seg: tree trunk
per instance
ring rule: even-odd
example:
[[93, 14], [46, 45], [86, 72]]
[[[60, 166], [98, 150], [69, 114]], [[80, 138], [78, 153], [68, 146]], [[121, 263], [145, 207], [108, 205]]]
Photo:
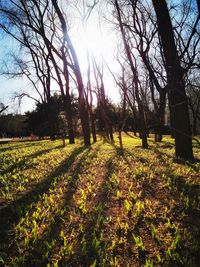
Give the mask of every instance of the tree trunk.
[[165, 0], [156, 1], [158, 0], [152, 0], [153, 4], [156, 14], [158, 26], [158, 31], [160, 36], [164, 57], [166, 62], [166, 66], [167, 78], [169, 89], [169, 100], [171, 107], [171, 113], [173, 117], [173, 125], [175, 137], [175, 153], [177, 158], [181, 158], [187, 160], [193, 160], [192, 142], [190, 125], [188, 105], [186, 93], [185, 88], [185, 84], [181, 67], [176, 48], [174, 39], [174, 35], [172, 25], [167, 5]]
[[92, 111], [90, 111], [90, 115], [91, 125], [91, 130], [94, 144], [96, 141], [97, 143], [96, 131], [94, 119], [94, 115], [93, 115]]
[[63, 147], [67, 146], [66, 145], [65, 141], [65, 137], [62, 138], [63, 143]]
[[139, 95], [138, 80], [137, 78], [136, 80], [137, 75], [135, 73], [134, 77], [135, 75], [134, 83], [135, 81], [135, 90], [136, 100], [138, 104], [139, 117], [140, 121], [140, 131], [142, 142], [142, 147], [144, 148], [148, 148], [147, 135], [147, 129], [145, 119], [144, 107]]
[[79, 102], [79, 106], [80, 114], [81, 123], [83, 132], [84, 142], [85, 145], [89, 145], [91, 144], [90, 141], [90, 130], [89, 119], [88, 112], [86, 108], [85, 100], [82, 100], [82, 104], [80, 100]]
[[67, 92], [64, 100], [64, 104], [65, 112], [67, 120], [68, 127], [69, 143], [70, 144], [74, 144], [75, 142], [74, 136], [73, 121], [73, 116], [71, 106], [71, 98], [69, 94]]
[[120, 154], [123, 155], [124, 154], [124, 150], [123, 152], [124, 149], [123, 146], [122, 135], [122, 131], [120, 127], [119, 132], [119, 136], [118, 134], [120, 148]]
[[[158, 110], [158, 120], [159, 124], [161, 127], [164, 126], [165, 123], [164, 122], [165, 111], [166, 101], [166, 91], [165, 93], [162, 89], [162, 91], [160, 91], [160, 102]], [[155, 133], [155, 142], [161, 142], [162, 140], [162, 136], [163, 138], [162, 134], [163, 134], [161, 130], [161, 128], [159, 131], [159, 128], [157, 133]]]
[[142, 147], [144, 148], [148, 148], [147, 135], [146, 125], [144, 115], [143, 107], [138, 107], [140, 115], [141, 130], [140, 134], [141, 134], [142, 143]]
[[114, 142], [113, 132], [113, 128], [110, 122], [109, 129], [109, 134], [111, 142]]
[[196, 136], [197, 134], [197, 118], [195, 115], [193, 118], [193, 135]]

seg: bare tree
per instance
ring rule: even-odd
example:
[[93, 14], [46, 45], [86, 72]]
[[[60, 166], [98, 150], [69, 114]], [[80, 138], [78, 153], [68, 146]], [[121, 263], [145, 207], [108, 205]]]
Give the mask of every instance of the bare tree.
[[3, 106], [5, 105], [1, 103], [0, 106], [0, 113], [1, 113], [7, 109], [9, 107], [7, 106]]
[[156, 14], [158, 26], [158, 30], [161, 41], [164, 56], [166, 64], [166, 68], [168, 84], [169, 88], [169, 97], [173, 119], [173, 126], [175, 134], [175, 150], [177, 158], [182, 158], [186, 160], [193, 160], [192, 143], [190, 124], [188, 108], [188, 103], [185, 88], [185, 83], [176, 47], [174, 38], [174, 34], [170, 17], [167, 5], [165, 0], [161, 0], [159, 1], [153, 0], [153, 4]]
[[[68, 123], [69, 141], [70, 143], [74, 143], [73, 119], [72, 116], [71, 100], [69, 84], [69, 72], [68, 65], [72, 69], [74, 68], [70, 63], [70, 58], [67, 47], [63, 45], [63, 41], [60, 37], [61, 29], [57, 26], [56, 15], [50, 2], [48, 1], [43, 1], [39, 2], [34, 0], [30, 0], [28, 4], [23, 1], [15, 2], [10, 0], [9, 3], [5, 3], [1, 5], [0, 11], [3, 15], [5, 19], [1, 24], [1, 27], [5, 32], [9, 34], [23, 46], [28, 49], [34, 63], [37, 76], [43, 86], [46, 97], [45, 98], [47, 102], [50, 97], [51, 79], [57, 82], [59, 87], [65, 108]], [[30, 78], [29, 74], [27, 78]]]
[[126, 55], [129, 63], [130, 64], [130, 68], [132, 72], [133, 78], [133, 85], [135, 89], [134, 91], [135, 93], [136, 100], [138, 105], [138, 109], [140, 118], [141, 131], [142, 145], [143, 148], [147, 148], [148, 147], [147, 138], [147, 131], [145, 119], [144, 106], [139, 93], [141, 85], [140, 80], [139, 82], [138, 72], [137, 68], [136, 59], [131, 51], [127, 36], [124, 28], [123, 21], [122, 23], [121, 11], [117, 0], [114, 1], [115, 10], [116, 8], [117, 18], [122, 38]]
[[86, 93], [86, 99], [89, 113], [91, 126], [91, 130], [94, 144], [97, 140], [96, 131], [95, 123], [95, 119], [93, 111], [93, 96], [91, 80], [91, 67], [89, 53], [87, 50], [87, 65], [88, 63], [87, 70], [87, 89], [85, 93]]
[[189, 97], [189, 105], [191, 113], [192, 122], [193, 130], [193, 135], [196, 136], [198, 132], [197, 133], [198, 124], [200, 124], [200, 86], [198, 76], [196, 77], [194, 77], [192, 81], [191, 78], [188, 82], [187, 87], [187, 93]]
[[53, 7], [55, 8], [57, 14], [62, 28], [63, 38], [63, 43], [69, 51], [72, 59], [73, 61], [73, 69], [76, 79], [78, 87], [79, 97], [79, 105], [80, 115], [83, 131], [84, 141], [85, 145], [90, 145], [90, 134], [89, 119], [87, 107], [85, 99], [84, 88], [84, 86], [81, 72], [77, 55], [67, 30], [67, 24], [64, 16], [56, 0], [52, 0]]
[[123, 147], [122, 132], [124, 129], [127, 117], [126, 115], [127, 107], [127, 103], [130, 102], [130, 106], [132, 106], [132, 100], [131, 102], [128, 93], [128, 85], [126, 80], [125, 63], [124, 61], [124, 64], [121, 63], [119, 59], [117, 60], [121, 68], [121, 75], [115, 75], [110, 68], [108, 64], [107, 65], [109, 71], [114, 79], [114, 80], [116, 84], [119, 88], [120, 90], [121, 100], [121, 104], [119, 108], [119, 115], [117, 128], [118, 130], [118, 136], [120, 147], [121, 152], [123, 155]]
[[113, 128], [112, 123], [109, 117], [108, 106], [108, 99], [105, 92], [104, 79], [104, 67], [103, 63], [99, 64], [96, 61], [94, 57], [92, 58], [93, 64], [93, 71], [96, 84], [97, 98], [98, 103], [97, 104], [100, 110], [102, 119], [104, 123], [105, 133], [106, 137], [112, 141], [114, 141], [113, 132]]

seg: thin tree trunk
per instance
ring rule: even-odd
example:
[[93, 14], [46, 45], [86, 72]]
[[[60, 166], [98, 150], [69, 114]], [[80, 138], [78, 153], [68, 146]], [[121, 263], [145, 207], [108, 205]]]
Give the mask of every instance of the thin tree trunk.
[[90, 117], [91, 123], [91, 130], [94, 144], [96, 141], [97, 143], [96, 131], [94, 119], [94, 115], [92, 113]]
[[[164, 118], [165, 114], [166, 98], [166, 93], [162, 91], [161, 93], [160, 91], [160, 102], [159, 107], [157, 112], [159, 125], [160, 127], [164, 126]], [[158, 131], [155, 135], [155, 142], [161, 142], [162, 140], [162, 133], [161, 129], [158, 129]]]
[[[91, 73], [90, 62], [90, 58], [88, 50], [87, 51], [87, 61], [88, 65], [87, 72], [88, 81], [87, 88], [86, 100], [87, 102], [89, 114], [90, 120], [91, 130], [94, 144], [96, 141], [97, 143], [96, 131], [95, 124], [95, 120], [92, 107], [93, 103], [93, 99], [91, 81]], [[90, 98], [90, 104], [89, 101], [89, 96]]]

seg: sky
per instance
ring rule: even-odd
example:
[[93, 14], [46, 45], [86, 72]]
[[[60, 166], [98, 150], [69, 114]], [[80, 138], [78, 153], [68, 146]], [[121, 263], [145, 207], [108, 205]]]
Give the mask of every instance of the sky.
[[[112, 24], [108, 21], [113, 19], [112, 18], [111, 12], [105, 4], [108, 1], [102, 0], [98, 0], [105, 5], [100, 5], [100, 10], [97, 8], [92, 12], [86, 24], [85, 24], [79, 19], [82, 15], [83, 9], [79, 6], [73, 7], [68, 13], [69, 16], [73, 21], [70, 26], [70, 34], [72, 42], [76, 49], [83, 76], [86, 71], [87, 66], [86, 61], [86, 49], [89, 49], [94, 55], [97, 60], [103, 58], [115, 74], [119, 72], [119, 65], [114, 58], [116, 54], [116, 47], [118, 40], [117, 36]], [[19, 108], [18, 101], [13, 102], [14, 92], [28, 92], [36, 98], [35, 91], [30, 89], [32, 88], [25, 78], [17, 79], [8, 79], [4, 76], [0, 75], [0, 101], [9, 106], [8, 112], [21, 112], [23, 113], [28, 110], [32, 110], [34, 107], [34, 101], [27, 98], [23, 99]], [[0, 74], [4, 66], [4, 61], [8, 61], [7, 54], [11, 51], [16, 51], [17, 49], [16, 43], [12, 39], [7, 37], [0, 32]], [[119, 90], [107, 68], [105, 68], [104, 74], [106, 91], [109, 98], [115, 102], [119, 102]], [[82, 2], [91, 0], [71, 0], [74, 6], [75, 1], [79, 4]], [[178, 0], [169, 0], [169, 3], [174, 4], [182, 1]]]
[[[117, 65], [114, 59], [115, 54], [116, 50], [116, 36], [112, 26], [104, 19], [100, 19], [99, 14], [99, 10], [98, 8], [92, 12], [86, 24], [84, 24], [80, 19], [81, 13], [76, 17], [76, 21], [70, 29], [70, 35], [73, 43], [77, 52], [78, 57], [83, 76], [86, 71], [87, 67], [86, 60], [86, 49], [89, 49], [94, 55], [98, 62], [102, 57], [108, 64], [112, 66], [112, 69], [117, 71]], [[31, 95], [36, 96], [34, 90], [32, 90], [30, 85], [25, 78], [15, 79], [9, 79], [3, 75], [0, 75], [0, 102], [4, 103], [5, 105], [9, 105], [7, 112], [23, 113], [34, 109], [34, 101], [26, 97], [22, 99], [20, 107], [19, 106], [19, 101], [13, 101], [14, 96], [16, 92], [31, 92]], [[0, 33], [0, 39], [1, 43], [0, 50], [0, 73], [5, 68], [4, 61], [8, 61], [8, 57], [9, 51], [16, 51], [17, 47], [16, 43], [12, 38]], [[112, 98], [113, 101], [118, 102], [119, 100], [119, 94], [115, 84], [112, 77], [107, 69], [105, 69], [104, 78], [105, 76], [105, 85], [107, 93], [109, 98]]]
[[2, 74], [2, 73], [5, 69], [5, 61], [7, 65], [8, 65], [9, 52], [12, 52], [18, 50], [18, 47], [14, 39], [4, 34], [0, 33], [0, 40], [1, 44], [0, 49], [0, 96], [0, 102], [7, 106], [8, 104], [9, 108], [5, 111], [8, 113], [23, 113], [34, 108], [34, 101], [26, 98], [23, 99], [21, 104], [19, 107], [19, 102], [15, 97], [15, 92], [19, 93], [27, 90], [27, 86], [29, 86], [29, 85], [25, 78], [16, 79], [10, 78]]

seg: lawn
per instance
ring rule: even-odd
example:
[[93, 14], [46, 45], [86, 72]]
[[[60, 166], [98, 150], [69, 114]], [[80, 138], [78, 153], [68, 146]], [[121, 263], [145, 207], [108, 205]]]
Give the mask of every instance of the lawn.
[[[134, 267], [141, 266], [150, 267], [155, 266], [170, 267], [183, 266], [200, 267], [200, 261], [200, 174], [200, 162], [192, 163], [176, 163], [173, 159], [174, 149], [173, 140], [165, 137], [162, 143], [154, 143], [153, 139], [149, 139], [150, 148], [145, 150], [140, 147], [141, 143], [139, 139], [124, 135], [123, 139], [125, 149], [122, 155], [117, 141], [113, 144], [99, 138], [98, 142], [89, 147], [84, 147], [80, 139], [75, 145], [68, 145], [63, 149], [61, 141], [43, 141], [15, 142], [11, 144], [1, 144], [0, 150], [0, 266], [52, 267], [107, 266]], [[194, 142], [194, 153], [196, 158], [200, 159], [200, 148]]]

